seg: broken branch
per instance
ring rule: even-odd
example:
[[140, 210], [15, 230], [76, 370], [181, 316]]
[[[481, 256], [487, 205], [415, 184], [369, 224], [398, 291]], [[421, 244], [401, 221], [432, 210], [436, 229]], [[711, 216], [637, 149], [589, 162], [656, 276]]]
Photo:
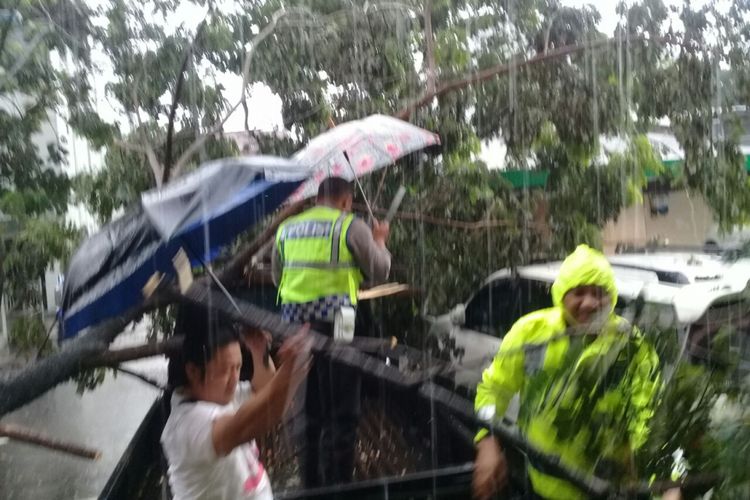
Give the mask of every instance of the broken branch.
[[124, 362], [161, 355], [170, 355], [180, 350], [183, 340], [182, 336], [173, 336], [161, 342], [136, 346], [115, 350], [109, 350], [85, 360], [84, 366], [88, 368], [103, 367], [114, 367]]
[[163, 185], [169, 182], [172, 165], [172, 154], [174, 130], [174, 123], [177, 109], [188, 65], [193, 53], [197, 41], [201, 35], [207, 23], [205, 17], [197, 29], [195, 35], [189, 47], [185, 52], [178, 75], [178, 79], [175, 85], [172, 102], [169, 115], [165, 149], [164, 164], [162, 180]]
[[148, 160], [150, 166], [154, 175], [156, 186], [161, 188], [163, 175], [163, 167], [159, 162], [153, 147], [142, 133], [143, 128], [143, 124], [140, 116], [139, 103], [136, 91], [137, 84], [134, 84], [130, 90], [130, 94], [134, 111], [138, 124], [138, 134], [143, 142], [143, 150]]
[[[420, 213], [410, 212], [396, 212], [394, 218], [424, 222], [429, 224], [448, 227], [470, 231], [498, 227], [507, 227], [516, 224], [511, 220], [500, 220], [496, 219], [482, 220], [472, 222], [448, 219], [436, 217]], [[379, 208], [373, 208], [373, 213], [377, 215], [387, 215], [387, 210]], [[366, 211], [366, 206], [356, 203], [352, 207], [361, 213]]]
[[249, 82], [249, 76], [250, 66], [255, 50], [261, 42], [273, 33], [279, 20], [286, 15], [293, 12], [302, 12], [309, 14], [306, 9], [296, 8], [285, 9], [281, 8], [274, 13], [269, 23], [254, 37], [245, 53], [245, 58], [242, 69], [242, 92], [240, 98], [236, 104], [232, 106], [222, 119], [211, 127], [207, 133], [197, 138], [183, 153], [176, 162], [173, 168], [173, 175], [177, 177], [195, 152], [197, 152], [210, 137], [220, 132], [226, 122], [235, 111], [244, 103], [246, 88]]
[[32, 430], [13, 424], [0, 424], [0, 437], [7, 437], [22, 442], [62, 452], [91, 460], [98, 460], [101, 456], [101, 452], [94, 450], [75, 444], [49, 437]]
[[168, 388], [164, 386], [157, 381], [141, 373], [119, 366], [114, 368], [114, 370], [136, 378], [148, 384], [155, 388], [164, 391]]

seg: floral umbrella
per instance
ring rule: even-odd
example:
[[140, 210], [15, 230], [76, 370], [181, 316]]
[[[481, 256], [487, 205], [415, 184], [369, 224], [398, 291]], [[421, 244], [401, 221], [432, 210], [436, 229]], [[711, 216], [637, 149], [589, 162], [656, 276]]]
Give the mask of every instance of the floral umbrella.
[[301, 164], [309, 166], [313, 173], [290, 197], [291, 203], [316, 195], [319, 184], [327, 177], [336, 176], [352, 180], [393, 163], [402, 157], [414, 152], [441, 143], [438, 135], [393, 117], [382, 115], [373, 115], [366, 118], [349, 122], [336, 126], [312, 139], [307, 146], [294, 155], [294, 159]]

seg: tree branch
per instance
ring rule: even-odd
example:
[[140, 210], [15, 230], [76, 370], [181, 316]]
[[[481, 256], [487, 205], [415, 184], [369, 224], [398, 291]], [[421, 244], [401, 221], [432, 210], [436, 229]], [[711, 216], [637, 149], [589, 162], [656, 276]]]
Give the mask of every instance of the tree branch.
[[439, 85], [437, 89], [432, 92], [428, 92], [405, 107], [392, 116], [401, 119], [407, 120], [414, 111], [429, 104], [434, 99], [454, 91], [463, 89], [473, 84], [484, 82], [509, 72], [514, 69], [537, 64], [551, 60], [557, 59], [586, 49], [609, 44], [615, 39], [605, 39], [596, 41], [562, 47], [558, 49], [544, 53], [538, 54], [530, 59], [508, 63], [491, 67], [462, 78], [450, 81]]
[[125, 368], [118, 366], [113, 368], [116, 371], [131, 376], [140, 380], [155, 388], [164, 391], [168, 388], [157, 381], [143, 374], [136, 371]]
[[125, 141], [121, 139], [115, 139], [114, 142], [115, 145], [123, 149], [132, 151], [140, 153], [145, 155], [147, 152], [146, 148], [142, 146]]
[[241, 277], [243, 269], [251, 260], [254, 255], [258, 252], [269, 239], [273, 237], [279, 225], [288, 218], [299, 213], [304, 209], [306, 200], [301, 200], [285, 207], [275, 215], [273, 219], [263, 231], [235, 255], [229, 263], [223, 267], [217, 275], [219, 279], [222, 283], [231, 283]]
[[146, 344], [115, 350], [108, 350], [85, 360], [82, 364], [85, 368], [107, 367], [115, 367], [121, 363], [160, 355], [168, 355], [173, 354], [181, 348], [183, 340], [182, 336], [173, 336], [161, 342]]
[[250, 47], [245, 52], [245, 58], [242, 69], [242, 93], [237, 103], [231, 107], [224, 117], [210, 128], [208, 132], [199, 137], [187, 148], [176, 162], [173, 168], [173, 176], [179, 176], [182, 170], [188, 162], [194, 153], [198, 151], [205, 143], [208, 139], [221, 131], [223, 126], [236, 109], [238, 109], [245, 99], [244, 94], [249, 81], [249, 77], [250, 67], [254, 53], [260, 43], [273, 33], [279, 20], [283, 17], [291, 13], [296, 12], [304, 13], [309, 15], [309, 10], [302, 8], [292, 8], [288, 9], [282, 8], [273, 13], [271, 20], [253, 39], [250, 43]]
[[179, 101], [188, 65], [194, 51], [195, 46], [198, 40], [206, 26], [207, 22], [206, 17], [197, 28], [195, 35], [189, 47], [185, 52], [180, 68], [177, 83], [176, 81], [169, 117], [163, 166], [162, 184], [169, 183], [172, 164], [172, 157], [174, 126], [174, 122]]
[[[436, 217], [420, 213], [398, 211], [394, 217], [400, 219], [424, 222], [429, 224], [471, 231], [496, 227], [507, 227], [516, 224], [511, 220], [488, 220], [484, 219], [473, 222], [455, 220]], [[365, 212], [367, 209], [365, 205], [354, 203], [353, 208], [360, 212]], [[373, 208], [373, 213], [377, 215], [386, 215], [388, 210], [379, 208]]]
[[0, 437], [7, 437], [22, 442], [66, 453], [91, 460], [95, 460], [101, 458], [101, 452], [80, 446], [76, 444], [62, 441], [44, 435], [30, 429], [13, 424], [0, 424]]
[[[170, 339], [159, 344], [107, 351], [108, 346], [124, 329], [130, 323], [146, 313], [163, 306], [179, 301], [180, 297], [170, 289], [160, 289], [147, 300], [118, 317], [106, 321], [89, 329], [78, 337], [67, 342], [62, 350], [26, 368], [9, 379], [0, 379], [0, 417], [32, 401], [85, 368], [101, 366], [112, 366], [122, 362], [170, 352], [174, 349], [179, 337]], [[265, 241], [272, 236], [279, 224], [288, 217], [303, 209], [304, 201], [284, 208], [259, 237], [218, 272], [223, 283], [242, 272], [243, 267], [262, 244], [258, 245], [259, 241]]]
[[179, 158], [175, 163], [173, 169], [173, 176], [178, 178], [182, 171], [190, 159], [205, 143], [208, 139], [221, 131], [225, 123], [240, 105], [242, 101], [241, 98], [219, 122], [218, 122], [207, 132], [196, 139]]
[[153, 172], [156, 186], [161, 188], [163, 173], [163, 168], [159, 161], [151, 143], [147, 139], [142, 132], [143, 128], [142, 120], [140, 116], [139, 103], [136, 91], [137, 84], [133, 84], [130, 89], [130, 94], [134, 110], [138, 123], [138, 134], [141, 138], [144, 144], [143, 149], [144, 154], [145, 154]]
[[540, 450], [526, 439], [517, 428], [509, 426], [501, 422], [486, 422], [479, 419], [475, 414], [472, 402], [463, 397], [433, 383], [429, 381], [420, 388], [418, 394], [435, 406], [443, 408], [478, 428], [489, 428], [493, 436], [498, 436], [502, 442], [504, 446], [511, 446], [525, 453], [530, 459], [550, 470], [554, 475], [566, 479], [585, 492], [590, 498], [605, 498], [612, 488], [612, 484], [593, 475], [586, 474], [578, 469], [572, 468], [563, 463], [559, 456], [553, 455]]
[[[414, 111], [427, 105], [434, 99], [454, 91], [461, 90], [475, 83], [481, 83], [507, 73], [512, 70], [556, 59], [585, 50], [615, 43], [618, 39], [609, 38], [561, 47], [552, 51], [546, 51], [526, 60], [516, 60], [512, 62], [491, 67], [462, 78], [456, 79], [439, 85], [435, 92], [427, 92], [417, 99], [410, 103], [392, 116], [405, 120], [409, 118]], [[662, 44], [667, 43], [676, 43], [682, 46], [683, 44], [671, 36], [648, 39], [642, 36], [631, 39], [632, 42], [636, 40]]]

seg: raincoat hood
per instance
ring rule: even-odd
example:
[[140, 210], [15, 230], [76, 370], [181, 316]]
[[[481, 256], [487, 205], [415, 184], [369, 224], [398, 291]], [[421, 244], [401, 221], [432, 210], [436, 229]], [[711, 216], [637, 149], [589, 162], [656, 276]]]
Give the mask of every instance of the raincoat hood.
[[565, 259], [560, 268], [559, 273], [551, 288], [553, 303], [556, 307], [563, 307], [563, 298], [567, 292], [579, 286], [595, 285], [603, 287], [610, 296], [610, 312], [613, 312], [617, 301], [617, 292], [614, 273], [610, 264], [602, 253], [585, 245], [580, 245]]

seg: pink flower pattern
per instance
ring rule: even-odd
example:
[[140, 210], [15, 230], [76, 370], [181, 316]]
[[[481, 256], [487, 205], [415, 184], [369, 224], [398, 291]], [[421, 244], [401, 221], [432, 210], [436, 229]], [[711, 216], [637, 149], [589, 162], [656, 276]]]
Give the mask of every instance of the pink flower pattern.
[[[295, 159], [310, 166], [315, 172], [311, 178], [301, 186], [289, 199], [296, 201], [314, 195], [320, 182], [327, 176], [340, 176], [351, 179], [353, 167], [358, 177], [393, 163], [403, 156], [440, 142], [439, 137], [435, 134], [397, 119], [380, 115], [375, 115], [364, 119], [342, 124], [313, 139], [308, 147], [295, 154]], [[347, 157], [352, 168], [346, 165]]]

